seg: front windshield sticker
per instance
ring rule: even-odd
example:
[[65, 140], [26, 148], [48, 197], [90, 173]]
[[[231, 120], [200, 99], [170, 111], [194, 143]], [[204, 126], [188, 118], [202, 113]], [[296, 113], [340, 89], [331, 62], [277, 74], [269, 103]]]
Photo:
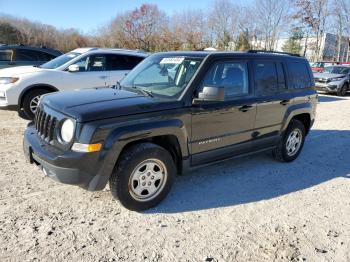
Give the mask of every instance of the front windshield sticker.
[[160, 62], [160, 64], [180, 64], [184, 61], [184, 57], [165, 57], [167, 58], [163, 58]]

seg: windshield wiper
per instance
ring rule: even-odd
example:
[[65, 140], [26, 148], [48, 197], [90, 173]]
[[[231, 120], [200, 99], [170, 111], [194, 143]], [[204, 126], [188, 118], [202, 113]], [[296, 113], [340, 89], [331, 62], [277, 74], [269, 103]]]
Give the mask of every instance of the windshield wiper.
[[152, 91], [141, 88], [143, 87], [137, 86], [136, 87], [135, 85], [131, 87], [135, 89], [144, 95], [146, 96], [153, 97], [155, 96], [153, 95]]

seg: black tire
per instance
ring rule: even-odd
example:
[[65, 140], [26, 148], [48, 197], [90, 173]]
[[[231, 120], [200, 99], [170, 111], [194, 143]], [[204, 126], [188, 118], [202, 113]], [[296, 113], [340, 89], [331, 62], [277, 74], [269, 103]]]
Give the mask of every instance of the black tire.
[[[291, 162], [295, 160], [299, 155], [302, 150], [304, 144], [306, 131], [305, 133], [305, 127], [302, 122], [298, 120], [292, 119], [278, 146], [274, 149], [273, 150], [273, 155], [276, 160], [283, 162]], [[289, 154], [292, 152], [288, 152], [287, 147], [287, 143], [288, 139], [293, 131], [297, 131], [295, 130], [299, 130], [301, 136], [301, 142], [294, 154]]]
[[[115, 199], [120, 201], [123, 206], [130, 210], [136, 211], [140, 211], [148, 209], [157, 205], [166, 197], [170, 190], [176, 173], [176, 167], [170, 153], [160, 146], [150, 143], [140, 143], [132, 146], [123, 153], [120, 157], [109, 180], [110, 189], [112, 194]], [[153, 160], [161, 161], [166, 170], [166, 179], [163, 179], [162, 187], [159, 187], [157, 194], [154, 194], [154, 198], [148, 200], [136, 198], [131, 188], [135, 186], [131, 184], [137, 180], [132, 180], [132, 173], [141, 171], [135, 169], [147, 161], [151, 161]], [[146, 169], [144, 174], [149, 175], [149, 173]], [[142, 180], [139, 180], [141, 185], [136, 185], [136, 187], [141, 186]], [[145, 182], [151, 177], [146, 178]]]
[[30, 91], [23, 97], [23, 101], [22, 106], [24, 114], [26, 115], [29, 120], [33, 120], [34, 118], [34, 114], [35, 114], [31, 109], [31, 104], [33, 99], [39, 96], [41, 96], [50, 92], [49, 90], [45, 89], [35, 89], [31, 91]]
[[346, 82], [337, 92], [337, 96], [345, 96], [348, 90], [348, 85]]

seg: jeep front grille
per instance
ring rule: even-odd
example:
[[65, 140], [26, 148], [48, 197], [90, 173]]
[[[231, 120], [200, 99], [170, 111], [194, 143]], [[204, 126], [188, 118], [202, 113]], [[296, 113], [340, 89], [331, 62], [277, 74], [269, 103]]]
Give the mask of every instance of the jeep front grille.
[[48, 114], [43, 110], [38, 107], [35, 116], [34, 122], [37, 132], [40, 137], [48, 142], [52, 141], [54, 137], [55, 127], [56, 129], [57, 120], [56, 118]]

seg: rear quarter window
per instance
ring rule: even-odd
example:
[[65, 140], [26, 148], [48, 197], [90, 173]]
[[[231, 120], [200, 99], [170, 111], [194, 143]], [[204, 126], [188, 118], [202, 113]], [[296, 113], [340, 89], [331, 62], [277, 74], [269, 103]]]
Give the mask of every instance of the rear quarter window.
[[298, 89], [309, 88], [312, 86], [312, 82], [311, 77], [309, 73], [309, 69], [306, 63], [300, 62], [287, 62], [287, 66], [289, 73], [290, 82], [289, 85], [291, 88]]
[[12, 59], [13, 51], [9, 49], [2, 49], [4, 50], [0, 50], [0, 61], [11, 61]]

